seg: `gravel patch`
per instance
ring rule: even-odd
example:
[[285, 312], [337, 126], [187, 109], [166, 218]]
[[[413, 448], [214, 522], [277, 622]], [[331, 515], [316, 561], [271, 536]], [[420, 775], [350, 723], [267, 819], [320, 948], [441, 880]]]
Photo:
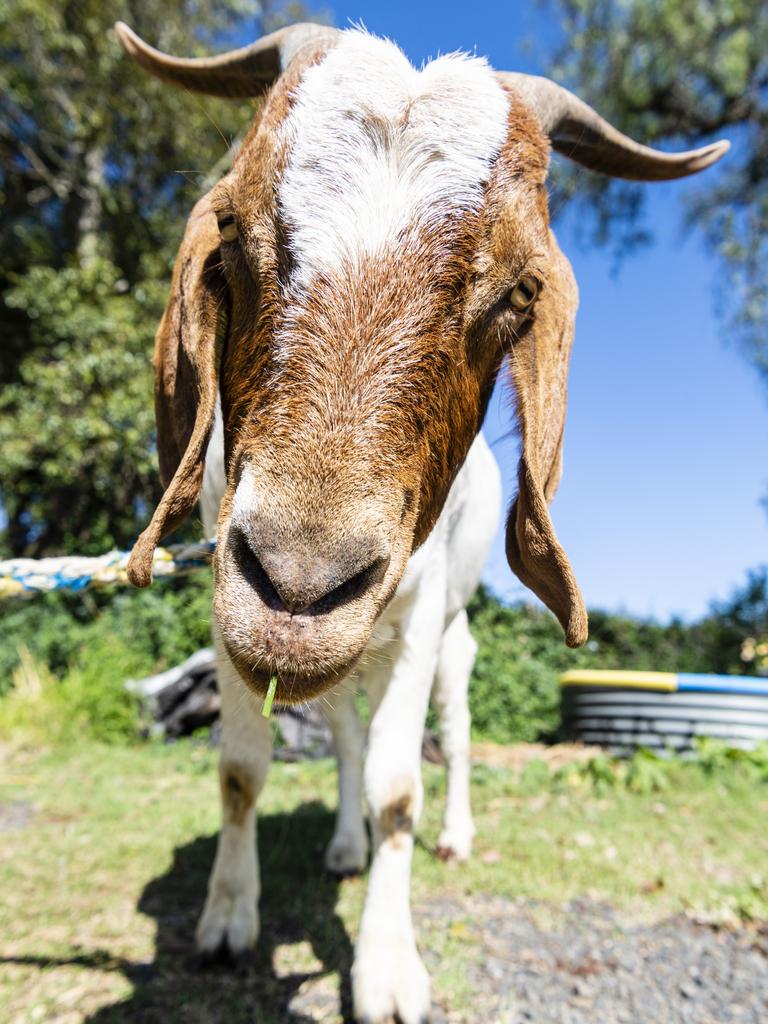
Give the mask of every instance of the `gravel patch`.
[[25, 828], [30, 824], [35, 815], [35, 807], [27, 801], [20, 800], [0, 801], [0, 833]]
[[[471, 897], [458, 903], [438, 902], [421, 908], [417, 920], [433, 929], [450, 928], [453, 921], [464, 921], [480, 953], [470, 961], [468, 981], [477, 994], [471, 1020], [491, 1024], [767, 1024], [768, 1018], [768, 928], [725, 929], [704, 925], [680, 916], [652, 925], [627, 924], [610, 907], [585, 900], [566, 905], [549, 926], [541, 923], [546, 908], [492, 897]], [[469, 1024], [470, 1018], [452, 1013], [449, 1007], [435, 1007], [434, 1024]], [[437, 958], [426, 953], [427, 967], [436, 971]]]

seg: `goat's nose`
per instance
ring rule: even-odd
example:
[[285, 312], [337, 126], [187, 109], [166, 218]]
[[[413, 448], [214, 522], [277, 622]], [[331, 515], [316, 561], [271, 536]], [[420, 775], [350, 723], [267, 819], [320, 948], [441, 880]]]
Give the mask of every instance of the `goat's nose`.
[[260, 539], [275, 533], [266, 529], [250, 529], [246, 531], [238, 530], [235, 539], [235, 556], [243, 573], [267, 605], [277, 610], [283, 609], [294, 615], [310, 610], [318, 612], [328, 611], [359, 596], [383, 578], [389, 561], [388, 547], [380, 537], [360, 535], [347, 538], [337, 551], [320, 553], [302, 542], [275, 545]]

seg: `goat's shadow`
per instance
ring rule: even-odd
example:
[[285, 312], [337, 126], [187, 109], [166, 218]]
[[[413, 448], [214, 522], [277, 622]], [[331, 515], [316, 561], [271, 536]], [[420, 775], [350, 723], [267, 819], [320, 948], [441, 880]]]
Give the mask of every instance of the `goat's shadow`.
[[[135, 987], [129, 998], [103, 1007], [86, 1018], [86, 1024], [203, 1024], [306, 1024], [338, 1014], [340, 989], [343, 1020], [351, 1020], [350, 972], [352, 957], [351, 941], [336, 910], [340, 882], [322, 871], [322, 855], [333, 829], [333, 815], [319, 802], [311, 802], [290, 813], [259, 817], [258, 833], [263, 885], [261, 902], [261, 934], [252, 962], [237, 970], [221, 966], [199, 968], [194, 953], [194, 929], [202, 904], [215, 852], [216, 836], [202, 837], [175, 849], [172, 867], [146, 884], [137, 909], [157, 921], [155, 959], [147, 964], [116, 963]], [[311, 971], [276, 974], [273, 965], [273, 952], [278, 945], [308, 941], [320, 966]], [[312, 983], [309, 996], [305, 982], [329, 975], [327, 983]]]

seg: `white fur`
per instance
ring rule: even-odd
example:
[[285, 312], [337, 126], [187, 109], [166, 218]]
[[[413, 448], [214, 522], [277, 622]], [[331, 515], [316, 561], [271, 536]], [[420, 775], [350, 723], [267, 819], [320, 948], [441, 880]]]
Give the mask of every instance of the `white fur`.
[[281, 212], [290, 230], [290, 243], [296, 264], [294, 283], [305, 288], [316, 274], [348, 265], [356, 266], [362, 256], [375, 254], [396, 244], [404, 229], [448, 223], [454, 214], [481, 206], [484, 185], [505, 138], [508, 103], [485, 60], [460, 54], [442, 56], [416, 71], [394, 43], [350, 29], [321, 62], [306, 71], [296, 91], [293, 107], [281, 130], [291, 150], [279, 191]]
[[215, 539], [220, 504], [226, 488], [226, 473], [224, 455], [224, 428], [220, 394], [216, 394], [214, 418], [204, 466], [203, 480], [201, 488], [200, 507], [206, 539]]
[[470, 770], [470, 717], [468, 705], [468, 686], [477, 650], [477, 645], [469, 629], [466, 612], [463, 608], [455, 616], [443, 634], [432, 693], [441, 728], [441, 746], [448, 765], [447, 795], [443, 829], [438, 840], [438, 852], [444, 856], [454, 856], [462, 861], [469, 857], [475, 831], [471, 813], [469, 784]]
[[[247, 811], [242, 824], [223, 823], [219, 838], [216, 857], [208, 885], [208, 893], [204, 911], [198, 924], [196, 935], [198, 949], [204, 954], [213, 954], [224, 942], [235, 955], [254, 945], [259, 933], [258, 901], [260, 893], [260, 879], [257, 848], [255, 839], [256, 821], [256, 802]], [[218, 681], [222, 702], [221, 720], [222, 728], [221, 764], [236, 763], [244, 768], [254, 783], [257, 796], [266, 778], [272, 751], [271, 724], [261, 715], [259, 706], [244, 689], [238, 674], [225, 652], [222, 642], [214, 629]], [[207, 536], [214, 536], [210, 529]]]
[[362, 776], [363, 756], [365, 748], [365, 730], [356, 710], [354, 688], [345, 684], [329, 695], [324, 710], [333, 735], [338, 764], [338, 812], [335, 830], [325, 854], [325, 865], [328, 870], [340, 875], [362, 872], [367, 864], [368, 850], [368, 839], [362, 814], [363, 781]]
[[[326, 866], [339, 873], [360, 870], [366, 862], [368, 842], [362, 812], [363, 788], [369, 808], [374, 854], [352, 972], [355, 1012], [358, 1019], [379, 1023], [398, 1014], [404, 1024], [419, 1024], [429, 1015], [429, 978], [419, 956], [410, 911], [410, 874], [415, 828], [423, 802], [420, 766], [421, 743], [430, 690], [434, 691], [448, 767], [448, 794], [440, 845], [461, 857], [468, 856], [474, 831], [469, 803], [469, 715], [466, 691], [475, 651], [463, 609], [477, 585], [498, 520], [501, 497], [499, 473], [485, 440], [477, 437], [431, 535], [410, 560], [396, 595], [382, 616], [355, 675], [329, 697], [327, 714], [334, 736], [339, 762], [339, 806], [335, 831], [326, 853]], [[224, 937], [235, 955], [250, 947], [258, 932], [257, 902], [260, 884], [255, 847], [255, 809], [240, 826], [223, 825], [207, 901], [198, 929], [198, 945], [204, 952], [214, 950]], [[260, 713], [260, 703], [241, 682], [219, 643], [217, 653], [223, 700], [222, 760], [244, 764], [261, 788], [271, 751], [271, 734]], [[215, 516], [221, 496], [221, 432], [214, 429], [207, 455], [202, 507], [207, 536], [215, 533]], [[392, 833], [386, 810], [402, 795], [410, 796], [412, 827]], [[362, 766], [365, 734], [354, 707], [354, 684], [367, 691], [371, 715], [364, 772]]]

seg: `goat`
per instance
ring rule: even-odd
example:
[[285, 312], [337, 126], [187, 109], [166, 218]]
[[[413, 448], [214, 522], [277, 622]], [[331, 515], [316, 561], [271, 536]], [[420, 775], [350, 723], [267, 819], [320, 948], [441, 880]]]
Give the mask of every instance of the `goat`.
[[[339, 760], [339, 811], [325, 865], [339, 873], [363, 870], [368, 854], [361, 796], [367, 797], [374, 854], [352, 971], [354, 1013], [362, 1021], [423, 1022], [430, 1012], [430, 982], [417, 950], [408, 899], [413, 836], [423, 803], [419, 758], [429, 694], [434, 688], [449, 768], [447, 808], [440, 846], [445, 855], [468, 856], [473, 832], [469, 802], [467, 686], [476, 650], [464, 612], [487, 553], [500, 506], [499, 474], [479, 430], [501, 365], [510, 367], [521, 439], [517, 496], [506, 521], [506, 552], [511, 568], [557, 615], [570, 647], [587, 639], [587, 611], [547, 510], [560, 478], [568, 367], [577, 299], [574, 276], [550, 229], [545, 185], [550, 147], [593, 170], [635, 180], [671, 179], [698, 172], [723, 156], [727, 142], [675, 155], [656, 152], [626, 138], [570, 93], [547, 79], [491, 70], [483, 59], [453, 54], [415, 70], [394, 44], [358, 31], [297, 24], [213, 59], [178, 59], [154, 50], [121, 23], [116, 28], [126, 50], [151, 73], [176, 85], [222, 97], [265, 96], [229, 173], [196, 205], [188, 221], [155, 347], [159, 471], [167, 489], [131, 556], [129, 576], [139, 587], [150, 583], [152, 550], [202, 500], [204, 524], [216, 533], [214, 626], [223, 708], [220, 778], [224, 821], [197, 938], [201, 952], [241, 954], [258, 938], [259, 875], [254, 832], [256, 803], [270, 761], [271, 735], [258, 703], [276, 676], [278, 701], [299, 703], [324, 693]], [[358, 686], [367, 693], [371, 711], [367, 740], [353, 701]]]

